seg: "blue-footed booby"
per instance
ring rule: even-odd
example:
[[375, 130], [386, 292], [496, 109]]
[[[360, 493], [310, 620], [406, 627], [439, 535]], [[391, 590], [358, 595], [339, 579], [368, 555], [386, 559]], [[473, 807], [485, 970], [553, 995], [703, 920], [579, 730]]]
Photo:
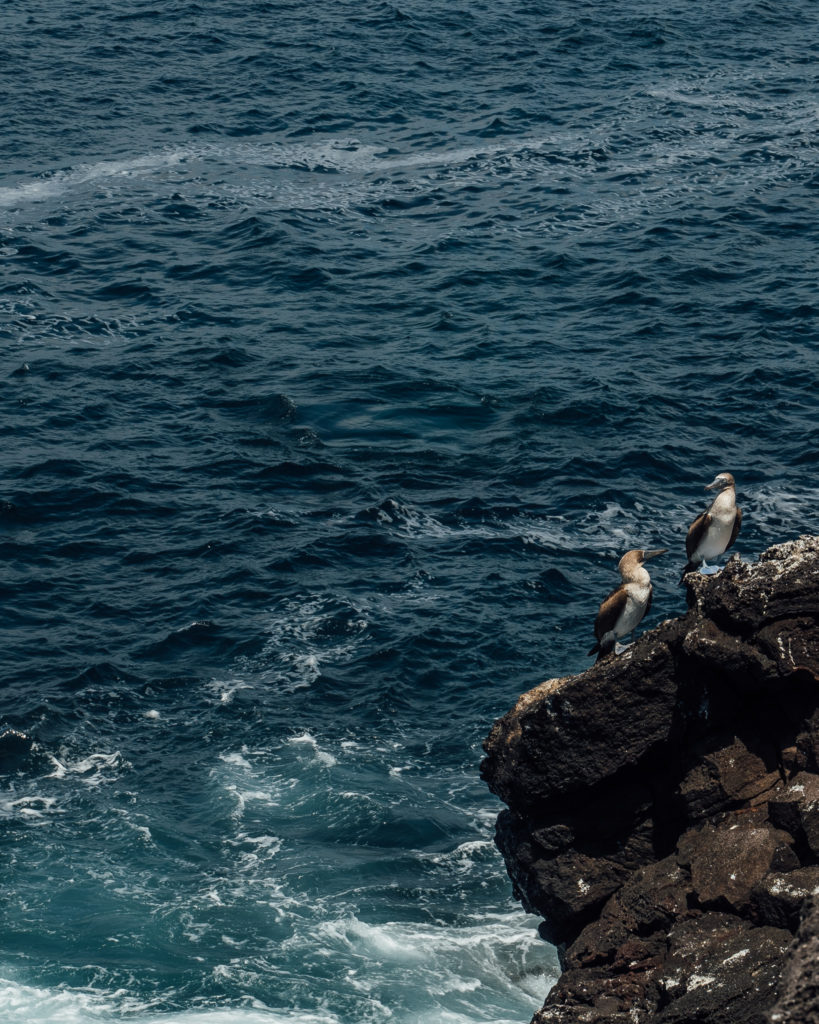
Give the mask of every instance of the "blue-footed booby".
[[741, 526], [742, 512], [736, 505], [735, 480], [729, 472], [721, 472], [705, 489], [718, 491], [717, 495], [707, 510], [697, 517], [689, 528], [686, 540], [686, 552], [688, 561], [683, 571], [681, 583], [687, 573], [693, 571], [722, 554], [733, 545]]
[[601, 604], [595, 621], [594, 630], [598, 642], [589, 650], [589, 656], [597, 652], [599, 661], [615, 649], [617, 640], [628, 633], [632, 634], [651, 606], [653, 590], [648, 571], [644, 568], [644, 561], [665, 553], [667, 549], [633, 549], [624, 554], [617, 565], [623, 582], [608, 595]]

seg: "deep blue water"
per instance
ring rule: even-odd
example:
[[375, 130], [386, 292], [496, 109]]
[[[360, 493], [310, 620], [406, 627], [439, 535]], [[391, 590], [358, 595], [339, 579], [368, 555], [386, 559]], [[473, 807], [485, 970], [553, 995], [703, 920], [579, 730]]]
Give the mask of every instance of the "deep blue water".
[[616, 581], [616, 560], [629, 546], [672, 548], [652, 565], [656, 599], [647, 626], [685, 610], [679, 581], [685, 532], [717, 470], [733, 471], [745, 517], [737, 548], [744, 558], [817, 526], [819, 423], [816, 416], [819, 117], [816, 84], [817, 9], [812, 2], [368, 2], [3, 0], [3, 176], [0, 205], [3, 467], [0, 497], [2, 702], [0, 724], [33, 737], [31, 754], [0, 760], [0, 1020], [82, 1024], [127, 1020], [142, 1024], [525, 1024], [557, 975], [556, 958], [514, 899], [491, 837], [498, 804], [479, 780], [480, 745], [493, 720], [536, 682], [585, 668], [597, 603]]

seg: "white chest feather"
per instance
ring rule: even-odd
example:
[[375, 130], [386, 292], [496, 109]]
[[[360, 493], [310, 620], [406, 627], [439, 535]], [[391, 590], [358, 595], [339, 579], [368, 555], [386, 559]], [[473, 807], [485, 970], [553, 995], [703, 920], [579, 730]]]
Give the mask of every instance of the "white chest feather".
[[709, 510], [711, 521], [700, 542], [697, 553], [699, 557], [707, 561], [716, 558], [724, 552], [728, 546], [733, 528], [736, 514], [736, 509], [733, 490], [726, 490], [719, 494]]
[[625, 584], [626, 598], [625, 606], [618, 619], [614, 629], [615, 634], [619, 637], [630, 633], [641, 621], [645, 613], [651, 590], [649, 582], [632, 582]]

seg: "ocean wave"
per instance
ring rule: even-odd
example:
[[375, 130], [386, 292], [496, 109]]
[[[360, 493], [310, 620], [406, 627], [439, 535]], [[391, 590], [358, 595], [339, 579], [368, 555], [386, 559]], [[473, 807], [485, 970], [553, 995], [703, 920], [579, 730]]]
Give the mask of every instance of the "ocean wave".
[[9, 1020], [27, 1021], [31, 1024], [110, 1024], [122, 1020], [123, 1013], [136, 1024], [336, 1024], [339, 1018], [330, 1012], [314, 1013], [296, 1010], [264, 1007], [250, 1008], [239, 1006], [225, 1008], [203, 1008], [189, 1011], [156, 1013], [150, 1002], [140, 1001], [138, 997], [124, 995], [122, 991], [100, 992], [95, 990], [56, 986], [51, 988], [28, 985], [6, 978], [0, 978], [0, 999]]
[[61, 752], [60, 758], [52, 754], [46, 755], [53, 766], [53, 771], [46, 777], [63, 780], [70, 776], [77, 778], [85, 786], [95, 788], [111, 782], [132, 766], [124, 759], [119, 751], [108, 753], [97, 752], [77, 757]]
[[349, 662], [367, 640], [369, 623], [361, 608], [329, 598], [318, 596], [299, 600], [289, 599], [276, 610], [265, 629], [265, 638], [260, 654], [251, 658], [243, 658], [240, 662], [241, 672], [250, 672], [258, 680], [275, 682], [285, 693], [311, 687], [322, 675], [322, 666]]
[[413, 999], [415, 1007], [408, 1015], [406, 1010], [393, 1010], [394, 1019], [461, 1020], [460, 996], [480, 990], [482, 1006], [481, 1019], [499, 1021], [505, 993], [514, 990], [522, 1013], [528, 996], [533, 1010], [538, 998], [555, 978], [555, 964], [533, 927], [524, 925], [518, 914], [497, 914], [489, 918], [452, 927], [424, 923], [390, 922], [372, 924], [353, 915], [325, 921], [318, 928], [326, 944], [352, 959], [353, 966], [347, 974], [348, 982], [357, 985], [360, 978], [366, 991], [377, 992], [381, 1001], [385, 1001], [385, 993], [394, 990], [393, 999], [405, 1004], [407, 994], [401, 990], [422, 970], [426, 979], [426, 997]]

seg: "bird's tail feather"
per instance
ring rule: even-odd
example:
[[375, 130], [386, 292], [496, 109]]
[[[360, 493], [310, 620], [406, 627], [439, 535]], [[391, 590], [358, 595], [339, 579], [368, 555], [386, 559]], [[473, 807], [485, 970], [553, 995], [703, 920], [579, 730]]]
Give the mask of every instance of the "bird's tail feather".
[[595, 663], [596, 663], [602, 660], [615, 650], [616, 644], [616, 640], [613, 635], [610, 634], [597, 644], [598, 656]]

